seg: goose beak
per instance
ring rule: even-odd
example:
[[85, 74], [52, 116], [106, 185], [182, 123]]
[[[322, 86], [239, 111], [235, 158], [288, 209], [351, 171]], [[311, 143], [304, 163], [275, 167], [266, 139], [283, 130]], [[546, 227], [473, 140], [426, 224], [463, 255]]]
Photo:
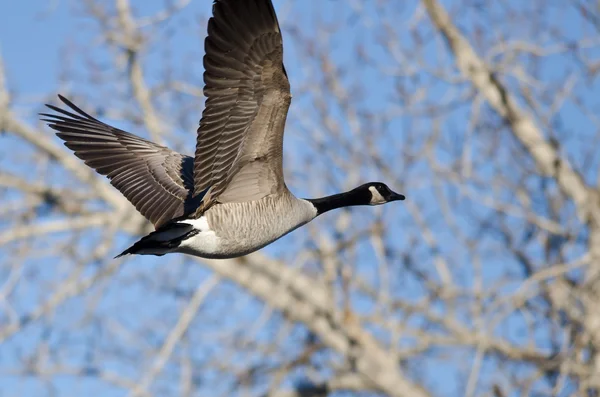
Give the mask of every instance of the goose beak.
[[401, 194], [397, 193], [396, 193], [392, 191], [390, 196], [389, 201], [398, 201], [405, 200], [405, 196]]

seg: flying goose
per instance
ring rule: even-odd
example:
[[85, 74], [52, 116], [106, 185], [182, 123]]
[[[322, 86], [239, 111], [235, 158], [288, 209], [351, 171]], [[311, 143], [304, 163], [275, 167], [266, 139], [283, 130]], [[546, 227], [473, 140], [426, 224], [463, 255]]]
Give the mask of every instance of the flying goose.
[[283, 61], [283, 53], [281, 32], [271, 0], [215, 0], [205, 42], [204, 75], [206, 103], [197, 133], [196, 151], [193, 158], [111, 126], [89, 115], [63, 96], [58, 97], [71, 111], [46, 104], [55, 114], [43, 113], [44, 119], [74, 154], [99, 173], [108, 177], [113, 184], [156, 229], [116, 257], [128, 254], [159, 255], [176, 252], [207, 258], [233, 258], [256, 251], [326, 212], [336, 208], [360, 205], [378, 205], [406, 198], [389, 189], [383, 182], [369, 182], [347, 192], [315, 199], [297, 199], [287, 188], [283, 177], [282, 156], [284, 126], [291, 100], [290, 87]]

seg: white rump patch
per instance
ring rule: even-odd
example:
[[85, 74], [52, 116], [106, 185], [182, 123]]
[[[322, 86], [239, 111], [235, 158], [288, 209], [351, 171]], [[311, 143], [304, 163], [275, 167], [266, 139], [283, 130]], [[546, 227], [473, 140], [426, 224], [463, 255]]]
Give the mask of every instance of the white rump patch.
[[220, 240], [216, 235], [214, 231], [210, 229], [208, 222], [205, 216], [203, 216], [197, 219], [190, 219], [177, 222], [191, 225], [200, 232], [182, 241], [177, 251], [186, 253], [192, 255], [203, 257], [213, 257], [220, 252], [221, 245]]
[[205, 216], [195, 219], [189, 219], [180, 221], [177, 223], [181, 223], [188, 224], [194, 227], [194, 229], [198, 230], [201, 232], [205, 232], [212, 231]]

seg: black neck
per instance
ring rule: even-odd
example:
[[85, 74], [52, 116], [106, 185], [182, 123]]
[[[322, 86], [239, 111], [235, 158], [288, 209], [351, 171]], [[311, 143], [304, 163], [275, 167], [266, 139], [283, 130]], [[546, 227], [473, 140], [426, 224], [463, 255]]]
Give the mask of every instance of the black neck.
[[317, 216], [334, 209], [344, 207], [362, 205], [368, 205], [371, 199], [371, 195], [368, 190], [359, 189], [355, 189], [350, 191], [320, 198], [314, 199], [306, 199], [314, 205], [317, 210]]

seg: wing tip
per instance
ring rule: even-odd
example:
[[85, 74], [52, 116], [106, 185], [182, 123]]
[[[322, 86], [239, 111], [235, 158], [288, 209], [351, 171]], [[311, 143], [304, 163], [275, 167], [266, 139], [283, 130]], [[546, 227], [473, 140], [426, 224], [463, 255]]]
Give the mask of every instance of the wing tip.
[[224, 22], [231, 25], [233, 13], [233, 20], [238, 19], [238, 23], [241, 22], [243, 28], [255, 29], [260, 26], [265, 26], [272, 25], [276, 32], [280, 32], [280, 28], [276, 12], [273, 5], [272, 0], [237, 1], [235, 0], [214, 0], [212, 10], [212, 16], [209, 21], [214, 19], [219, 24]]

